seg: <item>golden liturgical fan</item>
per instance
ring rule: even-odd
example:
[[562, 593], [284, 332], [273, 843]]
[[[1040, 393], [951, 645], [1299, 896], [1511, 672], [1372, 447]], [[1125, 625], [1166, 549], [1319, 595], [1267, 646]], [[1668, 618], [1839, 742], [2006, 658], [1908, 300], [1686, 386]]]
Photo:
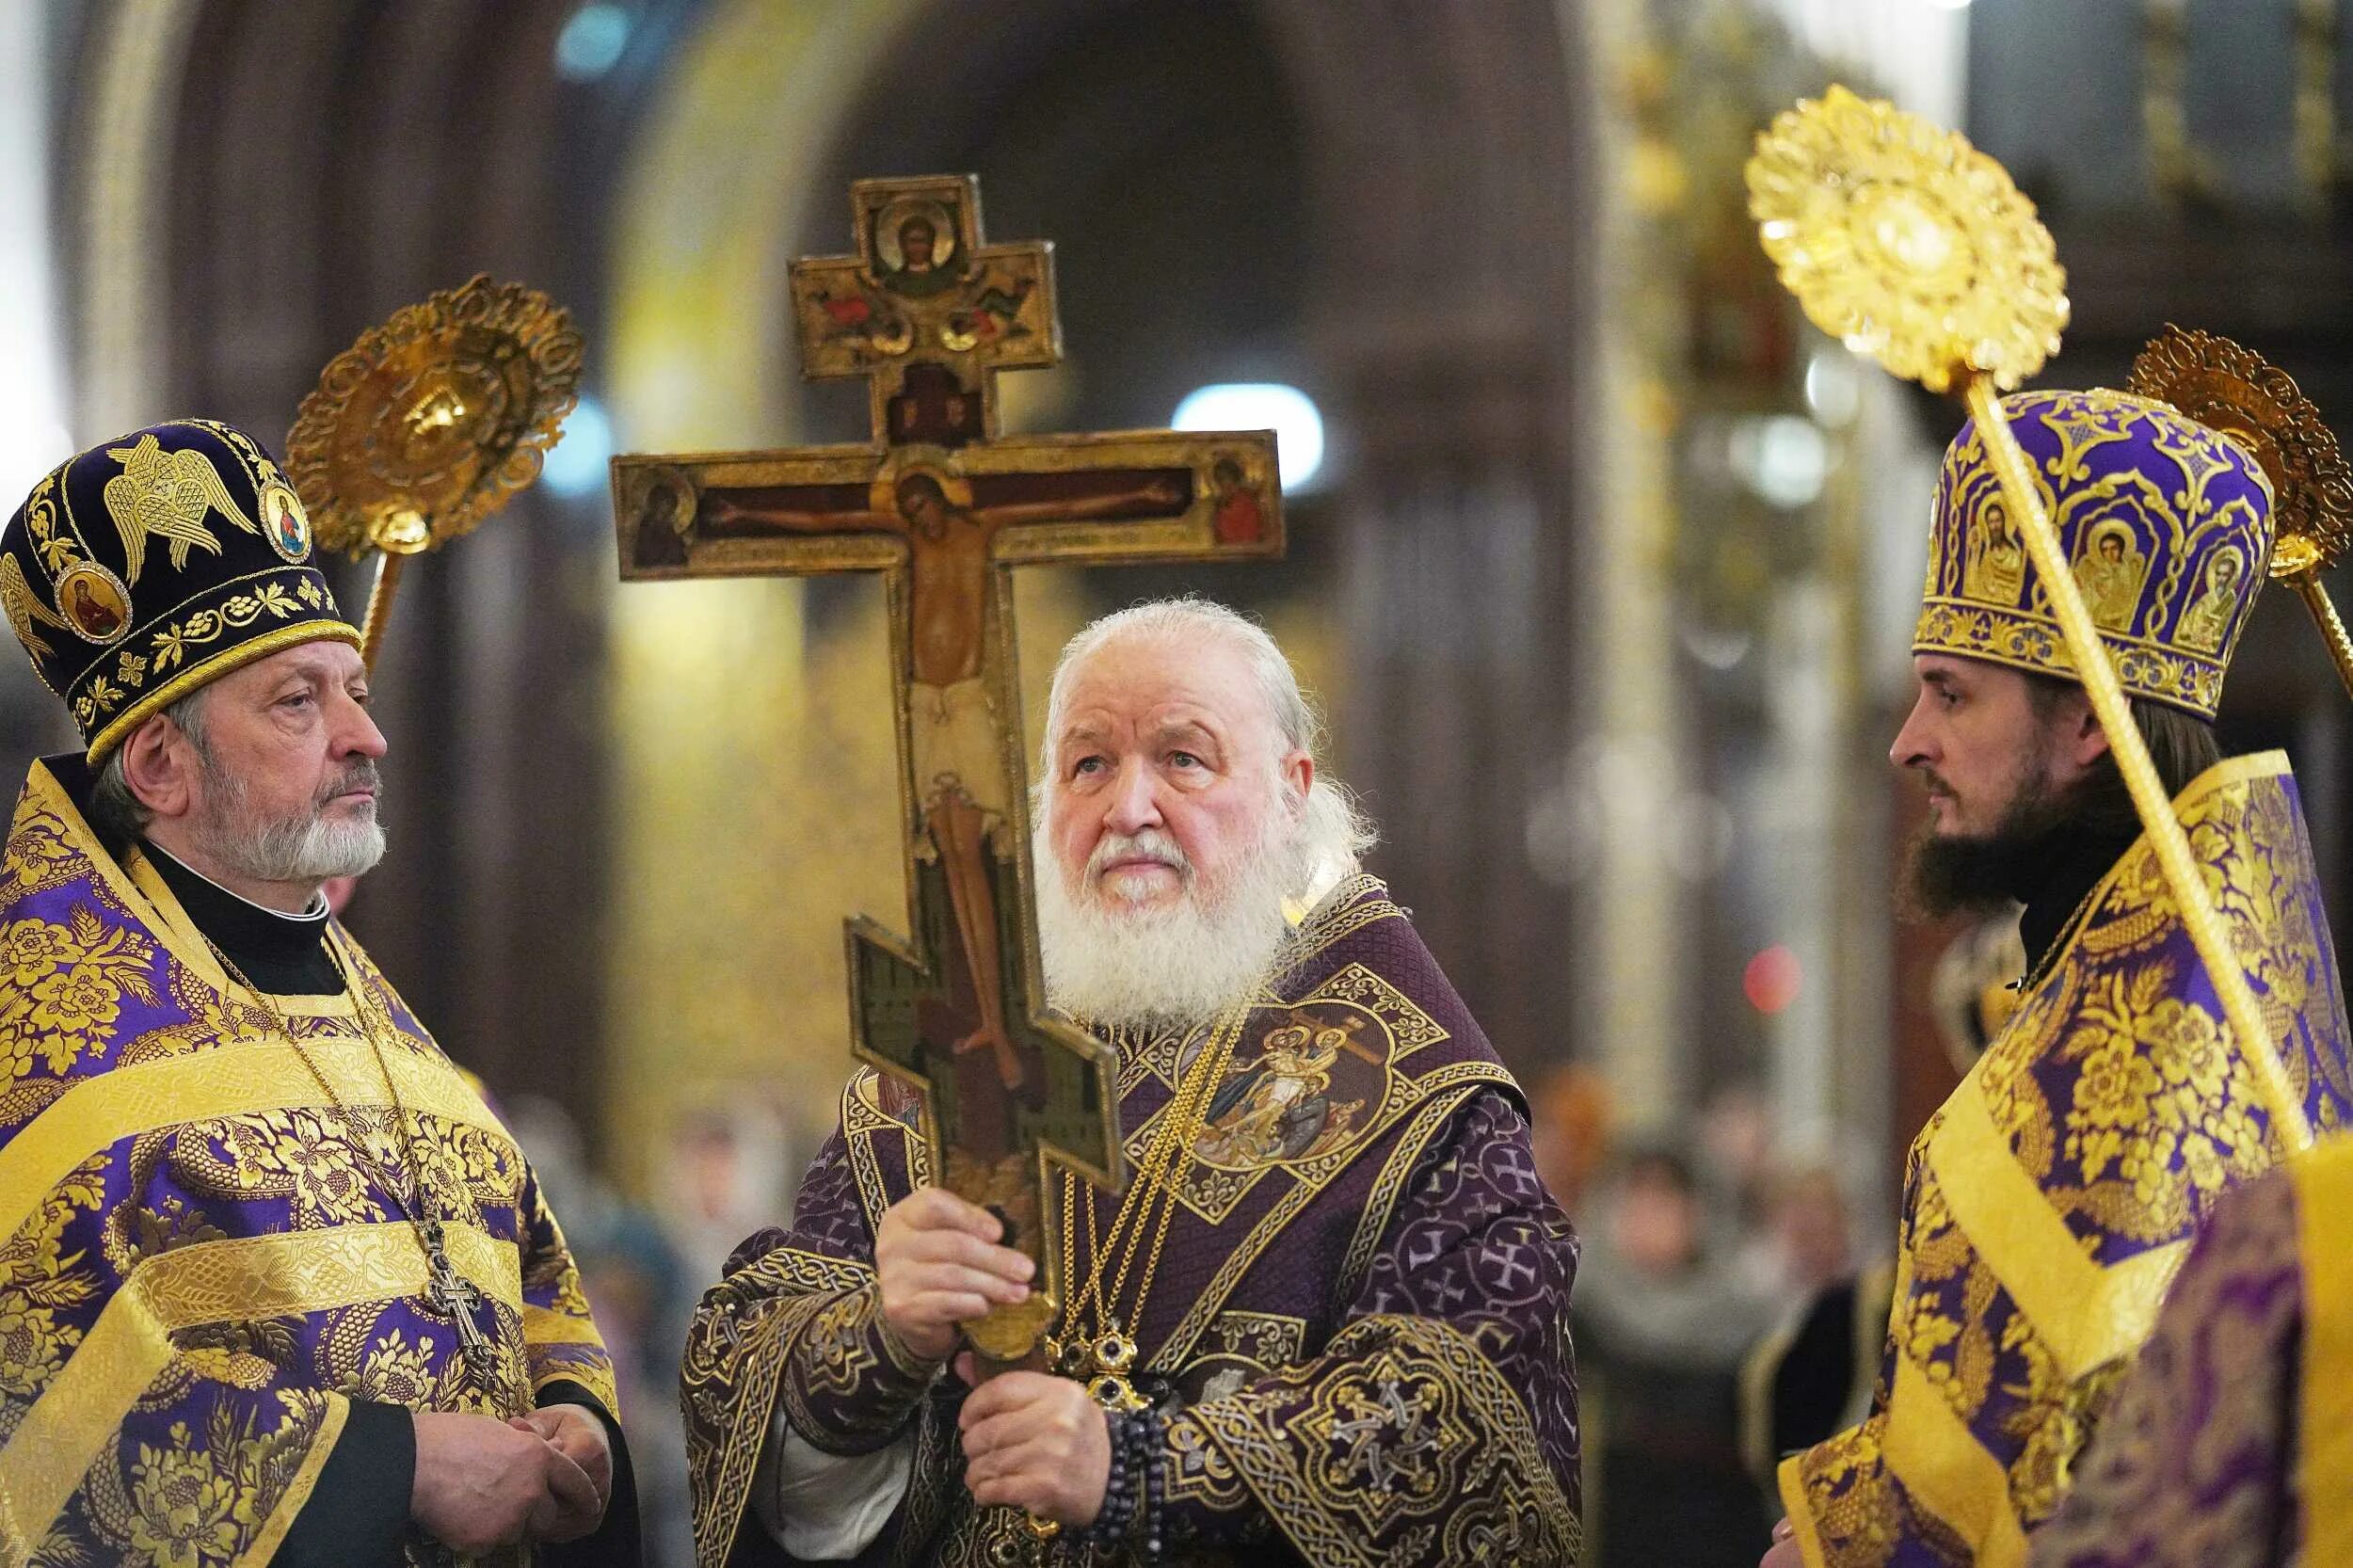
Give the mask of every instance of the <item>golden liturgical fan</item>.
[[2253, 456], [2272, 486], [2276, 537], [2268, 571], [2298, 592], [2318, 625], [2342, 681], [2353, 696], [2353, 645], [2320, 577], [2353, 540], [2353, 470], [2317, 409], [2290, 376], [2249, 349], [2220, 336], [2169, 326], [2142, 350], [2132, 368], [2128, 391], [2169, 404], [2185, 416], [2235, 440]]
[[1959, 135], [1833, 85], [1819, 101], [1803, 101], [1761, 133], [1746, 171], [1752, 212], [1781, 278], [1816, 324], [1899, 376], [1939, 392], [1959, 390], [1974, 420], [2094, 712], [2105, 732], [2145, 832], [2233, 1029], [2254, 1069], [2272, 1123], [2291, 1150], [2311, 1145], [2312, 1130], [2087, 608], [2020, 447], [2000, 410], [1996, 389], [2014, 389], [2056, 352], [2069, 312], [2054, 241], [2002, 167]]
[[302, 405], [288, 439], [286, 472], [310, 512], [318, 544], [359, 557], [371, 547], [382, 555], [362, 630], [362, 656], [373, 668], [406, 559], [470, 532], [536, 478], [562, 421], [576, 404], [584, 341], [568, 315], [539, 292], [477, 275], [461, 287], [404, 308], [329, 363]]

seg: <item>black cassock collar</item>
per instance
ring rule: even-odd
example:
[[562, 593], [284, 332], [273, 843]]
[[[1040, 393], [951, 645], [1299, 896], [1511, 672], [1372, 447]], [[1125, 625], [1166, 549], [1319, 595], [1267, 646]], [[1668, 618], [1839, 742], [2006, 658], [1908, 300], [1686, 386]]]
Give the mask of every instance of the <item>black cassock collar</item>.
[[150, 841], [140, 847], [199, 930], [227, 956], [232, 965], [263, 991], [275, 995], [308, 996], [341, 994], [345, 988], [344, 978], [325, 941], [329, 916], [322, 894], [303, 915], [288, 915], [262, 906], [213, 882]]

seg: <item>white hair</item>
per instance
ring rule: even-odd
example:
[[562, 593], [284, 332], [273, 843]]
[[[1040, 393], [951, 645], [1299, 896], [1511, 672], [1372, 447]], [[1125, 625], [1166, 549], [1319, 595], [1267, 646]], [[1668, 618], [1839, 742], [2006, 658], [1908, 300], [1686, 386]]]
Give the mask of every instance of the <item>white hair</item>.
[[1361, 870], [1361, 856], [1378, 842], [1377, 829], [1357, 805], [1351, 791], [1323, 768], [1324, 728], [1280, 647], [1258, 622], [1227, 606], [1194, 595], [1143, 602], [1099, 618], [1079, 631], [1063, 648], [1050, 683], [1038, 777], [1040, 784], [1053, 775], [1052, 749], [1065, 715], [1068, 693], [1079, 667], [1111, 643], [1124, 639], [1167, 641], [1190, 645], [1221, 642], [1242, 655], [1280, 744], [1276, 753], [1305, 752], [1316, 768], [1303, 812], [1305, 836], [1322, 880], [1336, 881]]

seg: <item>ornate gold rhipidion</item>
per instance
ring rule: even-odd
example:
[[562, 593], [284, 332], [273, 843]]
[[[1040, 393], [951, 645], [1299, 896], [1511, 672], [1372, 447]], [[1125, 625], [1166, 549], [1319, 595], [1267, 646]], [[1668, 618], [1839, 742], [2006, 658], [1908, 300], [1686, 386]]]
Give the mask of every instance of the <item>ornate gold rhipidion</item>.
[[2293, 378], [2251, 350], [2218, 335], [2169, 326], [2135, 359], [2128, 388], [2133, 393], [2164, 402], [2198, 423], [2231, 438], [2252, 455], [2272, 485], [2275, 540], [2269, 573], [2276, 579], [2289, 579], [2331, 565], [2353, 540], [2353, 472], [2333, 433]]
[[1939, 392], [1956, 389], [1971, 370], [1983, 373], [2003, 390], [2015, 389], [2056, 351], [2070, 312], [2053, 239], [2001, 166], [1957, 134], [1834, 85], [1817, 101], [1803, 101], [1761, 133], [1746, 173], [1753, 211], [1768, 253], [1813, 321], [1857, 352], [1871, 354], [1895, 374]]
[[469, 532], [536, 479], [561, 423], [576, 403], [584, 341], [568, 313], [536, 290], [478, 275], [463, 286], [404, 308], [328, 364], [288, 437], [287, 472], [311, 512], [319, 545], [358, 555], [372, 547], [391, 556], [418, 553]]

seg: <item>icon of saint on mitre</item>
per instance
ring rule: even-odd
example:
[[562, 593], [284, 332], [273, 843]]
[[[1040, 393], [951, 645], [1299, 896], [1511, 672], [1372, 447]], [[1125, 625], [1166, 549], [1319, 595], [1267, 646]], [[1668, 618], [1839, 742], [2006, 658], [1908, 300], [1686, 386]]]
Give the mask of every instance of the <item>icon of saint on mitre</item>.
[[103, 568], [86, 561], [69, 568], [57, 582], [57, 599], [64, 616], [85, 638], [101, 645], [112, 644], [128, 627], [130, 613], [127, 596], [120, 581]]
[[2183, 615], [2176, 640], [2185, 648], [2206, 654], [2218, 651], [2230, 630], [2233, 616], [2238, 608], [2237, 585], [2246, 569], [2245, 556], [2235, 545], [2224, 545], [2217, 548], [2206, 562], [2202, 594]]
[[2014, 601], [2023, 587], [2025, 562], [2023, 543], [2009, 521], [2006, 505], [1998, 500], [1990, 501], [1981, 512], [1982, 529], [1972, 531], [1973, 556], [1965, 563], [1963, 596], [1979, 602], [2001, 604]]
[[2083, 551], [2073, 565], [2073, 574], [2096, 626], [2105, 631], [2128, 632], [2147, 570], [2147, 562], [2126, 522], [2112, 518], [2087, 530]]
[[263, 490], [262, 505], [265, 536], [282, 557], [298, 564], [308, 559], [312, 542], [309, 521], [298, 498], [290, 488], [280, 484], [272, 484]]
[[962, 280], [966, 265], [952, 216], [942, 202], [922, 199], [906, 199], [892, 202], [874, 216], [872, 231], [873, 254], [869, 260], [875, 281], [885, 290], [904, 299], [927, 299], [950, 289]]

